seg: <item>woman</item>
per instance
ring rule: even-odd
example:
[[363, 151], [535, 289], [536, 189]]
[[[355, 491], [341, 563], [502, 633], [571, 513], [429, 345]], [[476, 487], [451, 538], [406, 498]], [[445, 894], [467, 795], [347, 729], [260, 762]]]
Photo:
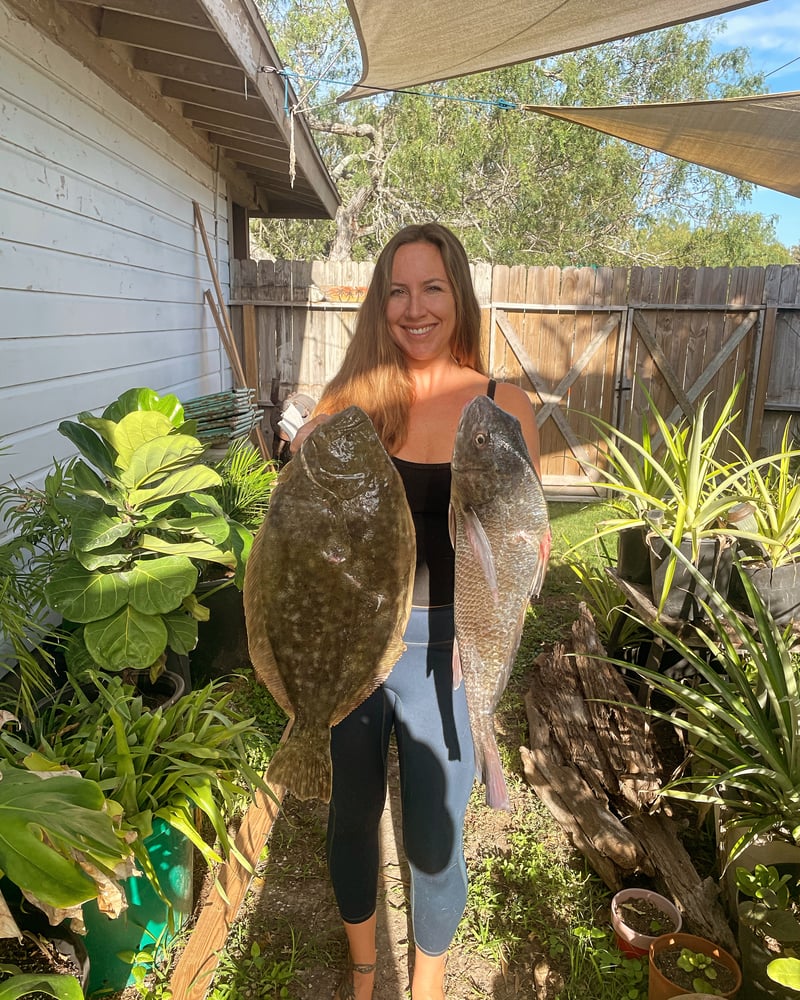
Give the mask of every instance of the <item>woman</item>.
[[332, 730], [333, 786], [327, 837], [329, 872], [349, 943], [350, 963], [335, 998], [365, 1000], [372, 997], [376, 956], [376, 906], [379, 856], [378, 827], [386, 796], [386, 762], [390, 732], [395, 730], [400, 770], [404, 847], [411, 871], [411, 902], [415, 947], [412, 1000], [442, 1000], [446, 954], [466, 905], [467, 880], [462, 843], [464, 817], [476, 769], [463, 684], [452, 691], [454, 557], [448, 529], [451, 456], [461, 412], [471, 399], [487, 392], [520, 421], [531, 457], [539, 472], [538, 434], [532, 404], [520, 387], [488, 381], [480, 356], [480, 309], [474, 293], [465, 250], [451, 231], [435, 223], [402, 228], [380, 253], [342, 368], [325, 389], [315, 415], [292, 442], [292, 451], [326, 415], [356, 404], [370, 415], [405, 484], [417, 534], [417, 560], [412, 613], [405, 636], [407, 649], [382, 687]]

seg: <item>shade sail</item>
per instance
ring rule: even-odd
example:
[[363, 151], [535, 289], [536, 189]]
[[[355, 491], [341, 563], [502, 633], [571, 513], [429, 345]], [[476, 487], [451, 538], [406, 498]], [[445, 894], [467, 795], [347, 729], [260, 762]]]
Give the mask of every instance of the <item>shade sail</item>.
[[525, 109], [582, 125], [697, 164], [715, 169], [750, 182], [795, 196], [800, 196], [800, 92], [713, 101], [584, 108], [543, 106], [526, 106]]
[[722, 13], [750, 5], [757, 0], [730, 2], [715, 0], [669, 0], [668, 4], [651, 0], [611, 0], [602, 5], [595, 0], [396, 0], [347, 0], [361, 46], [363, 72], [359, 84], [342, 96], [342, 101], [365, 96], [375, 90], [393, 90], [459, 76], [584, 48], [606, 41]]

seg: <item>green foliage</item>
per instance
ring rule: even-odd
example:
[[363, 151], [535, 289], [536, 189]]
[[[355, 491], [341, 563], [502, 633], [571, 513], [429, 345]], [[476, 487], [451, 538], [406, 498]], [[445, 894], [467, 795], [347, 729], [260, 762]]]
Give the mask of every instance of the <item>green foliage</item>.
[[302, 950], [298, 948], [293, 932], [291, 938], [291, 945], [286, 957], [276, 960], [255, 941], [247, 942], [243, 925], [237, 925], [225, 951], [221, 954], [213, 985], [207, 995], [208, 1000], [277, 1000], [291, 997], [290, 988], [296, 980], [298, 965], [302, 958]]
[[0, 730], [0, 755], [36, 771], [69, 767], [99, 785], [122, 812], [123, 827], [137, 832], [132, 847], [139, 866], [157, 890], [159, 881], [143, 842], [151, 835], [153, 818], [158, 817], [190, 839], [209, 864], [221, 861], [223, 857], [204, 839], [198, 816], [206, 816], [226, 857], [232, 852], [241, 860], [230, 839], [226, 824], [241, 798], [252, 796], [256, 787], [269, 792], [259, 774], [250, 766], [244, 740], [257, 734], [251, 718], [244, 718], [230, 708], [231, 692], [222, 693], [220, 685], [213, 683], [188, 693], [171, 706], [147, 710], [141, 695], [115, 675], [94, 675], [92, 690], [74, 685], [69, 699], [58, 700], [31, 723], [31, 736], [25, 739]]
[[767, 967], [767, 975], [776, 983], [794, 991], [800, 992], [800, 959], [791, 957], [785, 957], [776, 959], [770, 962]]
[[710, 219], [707, 225], [693, 227], [688, 221], [678, 222], [668, 221], [658, 222], [640, 234], [639, 242], [640, 252], [649, 255], [652, 262], [662, 266], [720, 267], [727, 266], [763, 267], [772, 264], [793, 264], [792, 254], [778, 239], [775, 232], [775, 219], [756, 213], [737, 213], [729, 216], [722, 214], [718, 218]]
[[71, 635], [67, 658], [74, 670], [96, 664], [107, 670], [161, 669], [167, 648], [186, 655], [197, 642], [197, 620], [207, 615], [194, 596], [199, 564], [216, 563], [241, 574], [252, 535], [229, 519], [208, 490], [220, 484], [220, 476], [201, 461], [204, 446], [193, 436], [194, 424], [184, 423], [182, 406], [174, 396], [159, 397], [150, 389], [132, 389], [120, 396], [98, 417], [82, 412], [76, 421], [63, 421], [58, 429], [76, 445], [82, 457], [50, 474], [44, 495], [33, 493], [34, 508], [25, 510], [30, 498], [23, 493], [11, 525], [29, 532], [22, 537], [30, 549], [55, 525], [54, 537], [63, 544], [33, 556], [34, 581], [47, 573], [43, 594], [48, 606], [62, 616]]
[[757, 864], [752, 871], [742, 867], [736, 867], [736, 885], [741, 897], [746, 897], [738, 905], [738, 918], [762, 937], [770, 937], [782, 945], [800, 943], [800, 907], [796, 895], [798, 887], [797, 882], [790, 888], [792, 877], [788, 874], [780, 875], [776, 867]]
[[[669, 262], [680, 253], [682, 263], [699, 265], [710, 259], [740, 264], [746, 261], [785, 259], [786, 250], [778, 244], [771, 222], [735, 209], [754, 189], [737, 179], [603, 135], [596, 131], [519, 109], [525, 105], [585, 106], [710, 99], [763, 92], [763, 79], [751, 71], [748, 50], [740, 48], [716, 55], [711, 48], [716, 28], [700, 23], [681, 25], [555, 57], [416, 88], [422, 94], [390, 93], [337, 105], [333, 99], [358, 78], [359, 58], [352, 22], [341, 0], [260, 0], [261, 11], [285, 65], [304, 78], [294, 81], [309, 123], [344, 201], [335, 223], [298, 221], [254, 223], [253, 238], [269, 255], [306, 260], [329, 256], [373, 259], [390, 234], [405, 223], [433, 219], [445, 222], [463, 239], [471, 259], [510, 264], [607, 265]], [[655, 223], [663, 228], [651, 243], [648, 232]], [[343, 81], [338, 88], [325, 80]]]
[[681, 951], [676, 963], [679, 968], [693, 975], [692, 983], [693, 989], [697, 992], [710, 993], [714, 995], [719, 995], [719, 990], [714, 982], [718, 976], [712, 956], [700, 952], [696, 952], [684, 947]]
[[275, 463], [264, 461], [258, 449], [245, 439], [239, 439], [231, 444], [222, 460], [214, 466], [221, 479], [220, 485], [211, 488], [210, 493], [216, 498], [227, 517], [253, 532], [257, 531], [267, 512], [272, 491], [277, 480], [279, 469]]
[[81, 903], [107, 893], [112, 896], [119, 891], [118, 880], [131, 872], [132, 851], [120, 829], [118, 808], [108, 801], [97, 783], [72, 774], [35, 774], [7, 762], [0, 762], [0, 872], [36, 905], [61, 919], [79, 914]]
[[695, 624], [698, 643], [690, 643], [655, 620], [647, 626], [693, 668], [699, 680], [692, 686], [647, 667], [613, 661], [642, 675], [654, 690], [666, 696], [674, 706], [673, 711], [641, 708], [687, 732], [693, 739], [693, 759], [699, 766], [665, 784], [661, 794], [700, 803], [717, 804], [727, 814], [737, 839], [728, 858], [732, 862], [758, 835], [767, 834], [800, 843], [800, 659], [788, 629], [785, 634], [774, 622], [748, 578], [742, 578], [754, 625], [744, 619], [714, 590], [684, 555], [675, 550], [676, 556], [709, 592], [709, 602], [703, 604], [708, 624]]
[[0, 1000], [17, 1000], [29, 996], [43, 996], [52, 997], [56, 1000], [83, 1000], [84, 994], [77, 979], [73, 976], [56, 974], [50, 975], [23, 973], [16, 966], [0, 964], [0, 974], [9, 973], [9, 978], [0, 980]]

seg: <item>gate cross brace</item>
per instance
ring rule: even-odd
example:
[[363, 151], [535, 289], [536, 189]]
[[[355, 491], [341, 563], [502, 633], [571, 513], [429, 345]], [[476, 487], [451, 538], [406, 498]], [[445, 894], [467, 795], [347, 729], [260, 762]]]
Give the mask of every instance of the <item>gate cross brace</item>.
[[620, 322], [619, 316], [611, 316], [601, 329], [595, 334], [587, 347], [565, 376], [552, 391], [548, 390], [504, 312], [499, 309], [496, 313], [496, 322], [517, 358], [524, 372], [539, 395], [544, 404], [537, 414], [537, 425], [541, 428], [548, 417], [552, 417], [571, 449], [574, 456], [592, 482], [596, 482], [597, 474], [586, 448], [581, 444], [558, 405], [568, 389], [575, 382], [590, 359]]

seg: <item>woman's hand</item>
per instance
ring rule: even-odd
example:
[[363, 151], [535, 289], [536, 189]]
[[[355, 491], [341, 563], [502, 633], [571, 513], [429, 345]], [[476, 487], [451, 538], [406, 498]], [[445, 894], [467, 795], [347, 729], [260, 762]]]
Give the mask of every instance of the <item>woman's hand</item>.
[[332, 415], [323, 413], [315, 416], [302, 425], [298, 430], [295, 436], [290, 443], [290, 453], [293, 455], [298, 451], [303, 442], [307, 437], [317, 426], [330, 420]]

